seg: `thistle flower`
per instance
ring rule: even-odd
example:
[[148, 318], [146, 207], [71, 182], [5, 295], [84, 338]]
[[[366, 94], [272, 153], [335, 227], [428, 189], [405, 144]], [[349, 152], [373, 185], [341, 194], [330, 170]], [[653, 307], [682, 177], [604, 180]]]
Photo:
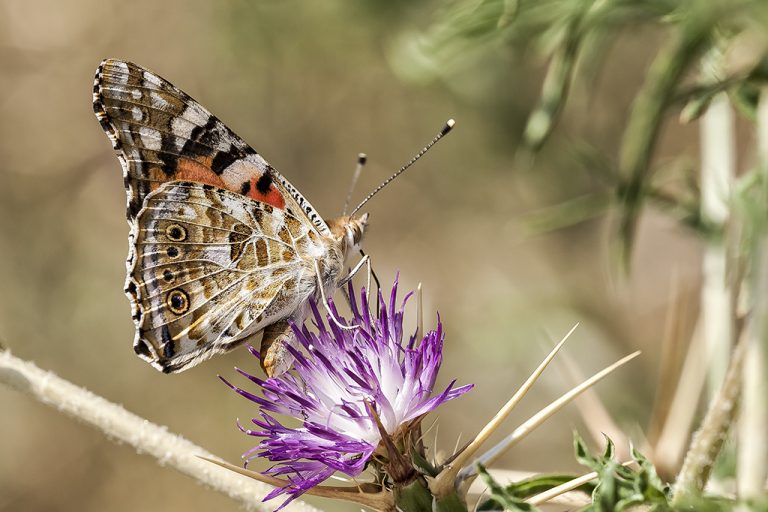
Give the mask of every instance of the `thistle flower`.
[[[418, 341], [414, 333], [404, 344], [403, 331], [403, 311], [411, 292], [397, 307], [397, 281], [394, 282], [388, 305], [379, 294], [381, 305], [377, 318], [371, 316], [365, 290], [360, 293], [360, 310], [350, 287], [352, 318], [350, 324], [359, 326], [350, 330], [342, 329], [329, 319], [327, 327], [316, 305], [310, 304], [317, 333], [312, 332], [305, 326], [291, 325], [301, 347], [288, 347], [295, 359], [293, 369], [279, 377], [263, 380], [238, 369], [239, 373], [261, 387], [263, 398], [221, 379], [232, 389], [260, 406], [260, 417], [252, 420], [258, 429], [239, 428], [249, 435], [263, 438], [257, 446], [245, 453], [246, 463], [256, 457], [265, 457], [276, 464], [263, 474], [287, 479], [289, 484], [270, 493], [264, 501], [283, 494], [289, 495], [284, 505], [337, 472], [356, 477], [372, 462], [395, 481], [405, 466], [413, 473], [413, 466], [408, 464], [411, 449], [418, 444], [418, 433], [422, 417], [443, 403], [468, 392], [472, 385], [454, 388], [455, 380], [442, 392], [433, 396], [433, 388], [441, 362], [444, 333], [438, 316], [437, 327]], [[301, 427], [285, 426], [272, 413], [293, 417], [301, 421]], [[251, 352], [258, 357], [258, 351], [251, 348]]]

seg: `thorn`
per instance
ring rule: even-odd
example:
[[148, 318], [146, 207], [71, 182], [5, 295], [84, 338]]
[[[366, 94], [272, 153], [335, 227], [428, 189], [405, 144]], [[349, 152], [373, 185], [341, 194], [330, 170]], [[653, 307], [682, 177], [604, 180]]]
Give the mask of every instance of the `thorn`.
[[480, 463], [487, 466], [495, 462], [498, 458], [539, 426], [547, 419], [564, 407], [582, 393], [633, 359], [640, 355], [641, 351], [636, 351], [598, 372], [580, 384], [574, 387], [525, 421], [504, 439], [477, 459], [473, 464], [460, 471], [459, 480], [470, 480], [477, 476], [476, 463]]
[[563, 338], [545, 358], [509, 400], [466, 447], [456, 456], [454, 461], [443, 470], [429, 486], [435, 496], [443, 496], [454, 488], [456, 478], [461, 470], [477, 452], [485, 441], [498, 429], [514, 408], [528, 392], [578, 325], [577, 323]]

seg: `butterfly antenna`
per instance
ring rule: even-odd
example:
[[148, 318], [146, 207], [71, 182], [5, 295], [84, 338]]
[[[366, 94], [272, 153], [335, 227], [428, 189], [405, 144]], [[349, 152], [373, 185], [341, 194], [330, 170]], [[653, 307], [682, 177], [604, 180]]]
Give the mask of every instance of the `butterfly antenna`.
[[375, 189], [351, 212], [350, 216], [355, 214], [358, 210], [386, 186], [411, 166], [419, 159], [454, 127], [455, 123], [454, 119], [449, 119], [436, 137], [423, 148], [406, 164], [395, 173], [387, 179]]
[[364, 153], [360, 153], [358, 156], [357, 163], [344, 205], [343, 209], [342, 216], [345, 216], [350, 203], [351, 197], [357, 182], [359, 178], [363, 168], [367, 161], [367, 155]]

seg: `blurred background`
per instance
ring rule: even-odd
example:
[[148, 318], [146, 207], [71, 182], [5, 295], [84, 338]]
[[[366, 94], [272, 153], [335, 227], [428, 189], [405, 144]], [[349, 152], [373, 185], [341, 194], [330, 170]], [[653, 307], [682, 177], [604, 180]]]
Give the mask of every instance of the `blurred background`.
[[[441, 1], [245, 1], [215, 2], [193, 1], [32, 0], [0, 2], [0, 338], [12, 352], [180, 434], [234, 463], [255, 442], [238, 431], [234, 421], [255, 416], [253, 405], [225, 388], [215, 375], [234, 376], [233, 366], [256, 370], [258, 362], [241, 349], [175, 376], [162, 375], [132, 354], [133, 326], [123, 288], [128, 231], [120, 166], [91, 109], [93, 72], [105, 56], [133, 61], [156, 72], [196, 98], [269, 160], [328, 218], [340, 214], [358, 151], [370, 157], [354, 198], [359, 199], [409, 158], [453, 116], [456, 130], [408, 172], [367, 205], [372, 220], [365, 246], [386, 289], [399, 271], [402, 290], [423, 284], [426, 315], [433, 326], [438, 310], [448, 332], [441, 382], [475, 383], [474, 391], [440, 410], [437, 449], [446, 454], [482, 427], [560, 337], [577, 322], [581, 323], [564, 351], [584, 376], [639, 348], [644, 355], [596, 387], [597, 395], [626, 435], [641, 441], [651, 419], [669, 305], [686, 305], [677, 318], [678, 343], [686, 344], [698, 312], [704, 238], [695, 230], [653, 207], [644, 209], [634, 234], [627, 274], [617, 265], [612, 243], [620, 238], [610, 208], [586, 206], [571, 213], [551, 209], [608, 188], [594, 170], [616, 161], [633, 101], [669, 29], [654, 23], [625, 23], [589, 48], [601, 56], [585, 78], [570, 85], [568, 102], [558, 107], [558, 126], [533, 150], [526, 124], [539, 103], [554, 44], [535, 40], [546, 31], [497, 36], [488, 26], [452, 27], [448, 21], [462, 16]], [[235, 503], [24, 396], [0, 386], [0, 511], [236, 510]], [[581, 471], [573, 459], [571, 430], [587, 431], [577, 407], [572, 405], [514, 449], [496, 466], [523, 471]], [[652, 160], [673, 169], [677, 182], [695, 181], [700, 150], [698, 123], [681, 124], [673, 115], [660, 132]], [[510, 419], [508, 431], [574, 384], [562, 365], [553, 367]], [[748, 120], [737, 114], [737, 160], [745, 165], [753, 159]], [[318, 506], [342, 510], [338, 504], [312, 500]]]

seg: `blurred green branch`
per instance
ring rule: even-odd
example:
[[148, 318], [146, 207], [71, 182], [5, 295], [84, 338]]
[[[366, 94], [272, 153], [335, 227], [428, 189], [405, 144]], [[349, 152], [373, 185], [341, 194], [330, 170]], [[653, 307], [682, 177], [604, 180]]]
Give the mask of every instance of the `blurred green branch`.
[[[741, 54], [754, 38], [738, 38], [745, 32], [754, 33], [761, 20], [768, 19], [768, 4], [757, 0], [670, 1], [654, 0], [639, 2], [628, 0], [462, 0], [454, 2], [417, 41], [416, 53], [398, 55], [399, 61], [422, 73], [421, 78], [454, 73], [461, 63], [476, 57], [478, 49], [505, 45], [526, 58], [528, 49], [533, 48], [535, 55], [548, 61], [538, 101], [529, 114], [523, 136], [524, 147], [535, 153], [542, 148], [557, 126], [580, 66], [596, 63], [620, 34], [619, 29], [635, 29], [643, 24], [664, 29], [666, 40], [656, 55], [636, 96], [622, 136], [613, 178], [616, 203], [606, 202], [602, 192], [593, 197], [587, 194], [566, 202], [561, 209], [551, 211], [571, 216], [571, 221], [534, 213], [536, 229], [555, 229], [593, 218], [613, 203], [620, 208], [619, 237], [615, 244], [621, 262], [626, 266], [632, 247], [638, 220], [645, 200], [649, 200], [675, 215], [682, 223], [708, 234], [721, 228], [707, 224], [694, 209], [699, 201], [674, 204], [677, 197], [652, 186], [650, 179], [658, 171], [652, 163], [663, 123], [671, 110], [684, 106], [681, 118], [688, 122], [702, 114], [715, 94], [729, 90], [745, 110], [755, 109], [755, 95], [750, 87], [763, 82], [768, 75], [764, 44], [745, 57]], [[685, 86], [684, 81], [709, 53], [719, 48], [730, 48], [735, 55], [728, 58], [744, 61], [730, 67], [730, 73], [719, 79], [706, 78]]]
[[[768, 1], [756, 0], [458, 0], [419, 39], [419, 54], [400, 58], [430, 63], [421, 76], [449, 78], [463, 64], [486, 52], [485, 58], [495, 61], [502, 47], [521, 76], [527, 71], [545, 70], [538, 97], [530, 108], [514, 164], [515, 170], [534, 170], [533, 157], [552, 155], [544, 151], [557, 129], [564, 111], [575, 91], [587, 93], [594, 102], [608, 102], [592, 87], [576, 88], [606, 61], [608, 51], [624, 34], [636, 32], [638, 27], [652, 30], [652, 62], [634, 95], [629, 115], [623, 123], [617, 151], [597, 151], [586, 142], [574, 159], [567, 153], [562, 178], [574, 180], [575, 171], [587, 170], [587, 180], [565, 182], [553, 188], [571, 194], [557, 204], [529, 213], [525, 225], [534, 232], [556, 230], [594, 219], [616, 208], [619, 218], [612, 246], [620, 264], [627, 270], [643, 208], [649, 204], [692, 230], [720, 253], [718, 274], [707, 274], [706, 252], [702, 272], [713, 286], [701, 288], [702, 299], [714, 288], [721, 300], [714, 309], [732, 323], [737, 334], [746, 318], [765, 318], [764, 279], [768, 245], [768, 92]], [[658, 502], [661, 510], [696, 509], [723, 443], [735, 420], [735, 408], [740, 399], [742, 343], [732, 352], [735, 334], [717, 336], [733, 362], [726, 380], [689, 449], [673, 506]], [[683, 124], [701, 118], [701, 164], [686, 166], [682, 181], [672, 167], [658, 163], [658, 150], [665, 121], [676, 114]], [[735, 180], [738, 147], [731, 106], [737, 107], [747, 121], [755, 121], [760, 165], [746, 170]], [[754, 428], [740, 449], [742, 462], [750, 449], [761, 451], [768, 437]], [[493, 487], [496, 504], [524, 510], [518, 496]], [[748, 414], [755, 426], [768, 409], [754, 406]], [[509, 75], [486, 65], [485, 69], [504, 77], [505, 93], [510, 94]], [[755, 381], [768, 388], [764, 368], [755, 373]], [[699, 327], [711, 335], [713, 328], [700, 317]], [[764, 335], [755, 354], [766, 354]], [[768, 466], [763, 459], [755, 473], [768, 472]], [[702, 307], [701, 315], [713, 319]], [[676, 156], [674, 164], [685, 160]]]
[[626, 186], [621, 192], [623, 211], [620, 223], [620, 259], [624, 265], [628, 264], [635, 233], [637, 221], [640, 214], [644, 190], [652, 173], [650, 164], [664, 117], [678, 83], [693, 61], [701, 53], [710, 34], [714, 23], [719, 13], [719, 9], [711, 7], [695, 10], [681, 29], [680, 34], [662, 48], [651, 66], [648, 76], [636, 99], [622, 139], [619, 160], [619, 173], [627, 179]]

